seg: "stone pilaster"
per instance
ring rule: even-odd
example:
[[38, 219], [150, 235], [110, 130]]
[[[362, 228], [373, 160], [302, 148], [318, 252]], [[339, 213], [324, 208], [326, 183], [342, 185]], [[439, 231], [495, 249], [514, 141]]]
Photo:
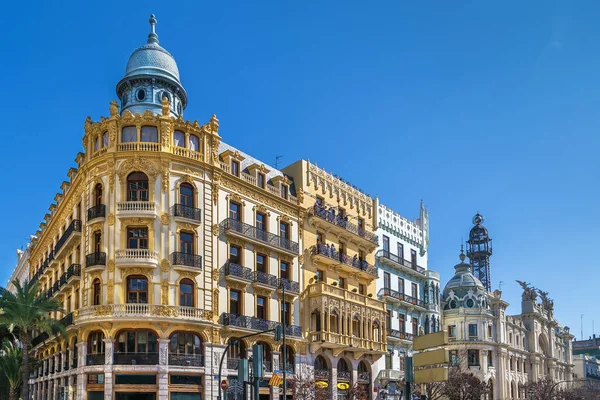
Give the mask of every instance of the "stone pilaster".
[[158, 393], [158, 400], [168, 400], [168, 375], [169, 377], [168, 368], [168, 346], [171, 340], [167, 339], [158, 339], [159, 347], [159, 355], [158, 378], [158, 384], [159, 388]]
[[113, 363], [114, 339], [112, 338], [103, 339], [105, 346], [105, 355], [104, 378], [105, 381], [104, 386], [104, 400], [112, 400], [113, 386]]
[[75, 399], [74, 398], [74, 390], [75, 392], [74, 383], [74, 379], [75, 375], [70, 375], [66, 378], [67, 380], [67, 388], [68, 386], [67, 400], [77, 400]]
[[[205, 389], [204, 398], [206, 400], [215, 400], [217, 399], [220, 382], [213, 377], [218, 377], [220, 360], [225, 350], [225, 345], [206, 343], [205, 346], [205, 380], [204, 391]], [[223, 360], [222, 379], [226, 379], [227, 361], [227, 357]], [[222, 393], [222, 400], [224, 397]]]
[[53, 381], [52, 379], [48, 381], [48, 392], [47, 399], [50, 400], [55, 400], [55, 397], [53, 396], [54, 390], [54, 379]]
[[77, 372], [78, 376], [77, 381], [77, 399], [85, 399], [87, 390], [87, 377], [85, 373], [83, 373], [83, 368], [86, 364], [87, 350], [87, 342], [78, 342], [76, 345], [78, 349], [77, 354], [77, 366], [78, 364]]

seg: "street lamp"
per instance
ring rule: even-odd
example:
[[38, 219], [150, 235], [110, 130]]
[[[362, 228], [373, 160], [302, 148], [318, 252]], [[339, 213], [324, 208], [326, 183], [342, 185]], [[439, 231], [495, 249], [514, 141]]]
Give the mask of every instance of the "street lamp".
[[[548, 400], [552, 400], [552, 394], [555, 387], [562, 383], [584, 382], [588, 382], [590, 380], [586, 379], [574, 379], [576, 380], [566, 381], [559, 381], [553, 384], [551, 387], [549, 395]], [[531, 397], [533, 394], [533, 393], [531, 390], [530, 393]]]

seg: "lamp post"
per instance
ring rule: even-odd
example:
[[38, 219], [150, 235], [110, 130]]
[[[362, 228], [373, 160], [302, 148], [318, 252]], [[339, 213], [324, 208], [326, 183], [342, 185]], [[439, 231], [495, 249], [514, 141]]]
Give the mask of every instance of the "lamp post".
[[550, 392], [548, 398], [548, 400], [552, 400], [552, 394], [555, 387], [562, 383], [584, 382], [588, 382], [590, 380], [586, 379], [574, 379], [576, 380], [566, 381], [559, 381], [555, 383], [551, 386]]

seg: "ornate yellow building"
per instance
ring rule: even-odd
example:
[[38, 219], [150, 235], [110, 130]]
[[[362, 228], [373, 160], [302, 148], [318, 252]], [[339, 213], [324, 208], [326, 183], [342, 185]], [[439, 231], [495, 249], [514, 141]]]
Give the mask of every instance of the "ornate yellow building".
[[377, 269], [375, 265], [375, 252], [379, 240], [374, 231], [374, 200], [356, 188], [309, 162], [301, 160], [282, 170], [293, 178], [302, 210], [301, 220], [303, 245], [300, 258], [303, 265], [303, 275], [304, 289], [301, 295], [301, 315], [302, 325], [309, 347], [306, 363], [313, 367], [316, 380], [326, 382], [331, 389], [332, 398], [345, 399], [349, 387], [356, 384], [365, 386], [367, 393], [372, 393], [373, 375], [377, 373], [374, 363], [387, 351], [386, 318], [387, 313], [384, 302], [377, 300], [376, 291]]
[[[182, 120], [187, 99], [174, 58], [159, 44], [153, 15], [147, 43], [134, 51], [129, 60], [124, 78], [116, 85], [120, 104], [111, 102], [109, 116], [94, 123], [88, 116], [84, 126], [83, 151], [76, 156], [77, 168], [71, 168], [33, 240], [30, 253], [30, 279], [37, 281], [43, 294], [60, 299], [65, 312], [52, 316], [63, 321], [67, 327], [66, 338], [40, 331], [33, 344], [39, 364], [30, 381], [33, 399], [192, 399], [217, 398], [219, 362], [229, 340], [274, 327], [282, 318], [287, 320], [289, 370], [294, 371], [297, 353], [305, 351], [300, 322], [299, 208], [293, 183], [283, 174], [221, 142], [218, 119], [214, 116], [205, 124]], [[237, 358], [251, 355], [251, 345], [257, 342], [263, 343], [267, 376], [279, 368], [281, 344], [273, 341], [272, 334], [263, 334], [232, 346], [223, 364], [223, 377], [237, 376]], [[260, 393], [267, 398], [279, 389], [266, 386]]]

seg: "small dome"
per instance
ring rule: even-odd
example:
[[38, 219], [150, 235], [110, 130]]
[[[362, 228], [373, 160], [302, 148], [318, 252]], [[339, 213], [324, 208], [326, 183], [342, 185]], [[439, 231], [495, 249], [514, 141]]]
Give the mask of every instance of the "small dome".
[[161, 75], [167, 78], [173, 79], [179, 82], [180, 77], [177, 65], [171, 54], [156, 42], [152, 42], [144, 45], [136, 49], [129, 58], [126, 69], [125, 77], [130, 77], [138, 75]]
[[469, 290], [473, 290], [475, 292], [480, 291], [485, 293], [485, 288], [481, 281], [473, 275], [471, 265], [465, 262], [465, 256], [461, 249], [461, 254], [460, 256], [461, 262], [454, 267], [456, 271], [454, 276], [450, 279], [444, 288], [443, 293], [444, 300], [449, 294], [451, 290], [460, 297], [463, 297]]

